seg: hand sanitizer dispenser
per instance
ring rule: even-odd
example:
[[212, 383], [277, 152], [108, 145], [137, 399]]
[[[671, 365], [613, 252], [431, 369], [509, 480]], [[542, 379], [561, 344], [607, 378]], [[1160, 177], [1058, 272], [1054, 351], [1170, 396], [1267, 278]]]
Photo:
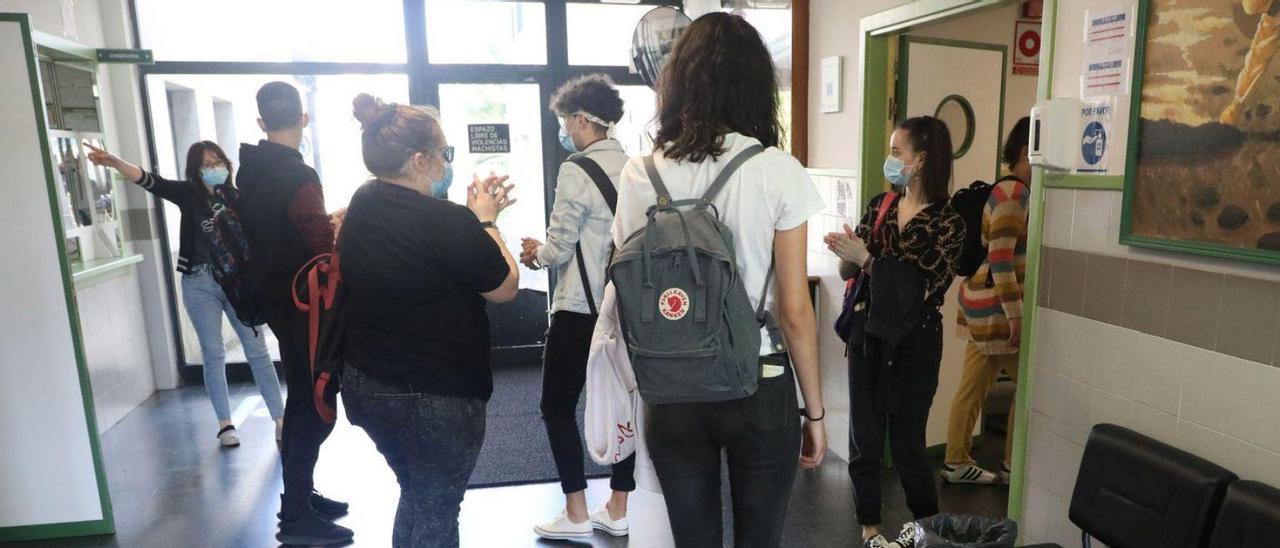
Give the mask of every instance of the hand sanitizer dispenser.
[[1081, 111], [1084, 104], [1080, 99], [1068, 98], [1058, 98], [1038, 101], [1031, 111], [1028, 157], [1031, 164], [1055, 171], [1069, 171], [1075, 167], [1077, 157], [1081, 154]]

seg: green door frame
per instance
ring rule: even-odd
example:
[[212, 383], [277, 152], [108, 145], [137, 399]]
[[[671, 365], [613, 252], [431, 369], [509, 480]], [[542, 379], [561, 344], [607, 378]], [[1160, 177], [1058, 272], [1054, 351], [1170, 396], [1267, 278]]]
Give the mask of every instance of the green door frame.
[[[861, 198], [863, 204], [886, 189], [884, 184], [870, 184], [880, 172], [882, 159], [886, 153], [891, 117], [890, 90], [893, 34], [921, 25], [987, 9], [1017, 3], [1021, 0], [918, 0], [912, 3], [861, 18], [859, 26], [859, 41], [861, 56], [860, 79], [863, 92], [861, 157], [859, 165], [862, 178]], [[1034, 380], [1034, 365], [1036, 317], [1041, 267], [1045, 193], [1047, 179], [1042, 168], [1034, 168], [1028, 230], [1027, 266], [1023, 299], [1023, 342], [1020, 363], [1019, 385], [1016, 394], [1012, 473], [1007, 514], [1012, 519], [1021, 521], [1024, 498], [1024, 480], [1031, 393]], [[1037, 101], [1051, 98], [1053, 56], [1058, 0], [1044, 0], [1039, 73], [1037, 84]]]
[[[909, 61], [910, 44], [921, 44], [1000, 52], [1002, 56], [1001, 71], [1001, 86], [996, 141], [995, 176], [999, 177], [1002, 162], [1000, 155], [1003, 143], [1003, 138], [1008, 60], [1008, 49], [1005, 45], [907, 35], [899, 35], [897, 88], [895, 93], [897, 110], [896, 119], [904, 119], [908, 115], [907, 106]], [[971, 145], [971, 140], [975, 129], [971, 122], [967, 129], [968, 137], [962, 150], [957, 151], [957, 157], [964, 154]], [[953, 95], [946, 99], [955, 97], [968, 103], [963, 96]], [[966, 107], [971, 115], [972, 107]]]
[[0, 13], [0, 22], [16, 22], [20, 28], [27, 60], [31, 96], [43, 158], [44, 171], [50, 204], [50, 212], [69, 320], [84, 411], [102, 514], [101, 519], [76, 522], [6, 527], [0, 528], [0, 541], [6, 542], [67, 537], [113, 534], [115, 530], [113, 514], [105, 472], [80, 324], [71, 269], [64, 245], [64, 230], [58, 210], [57, 187], [50, 155], [48, 132], [44, 108], [43, 92], [39, 79], [36, 44], [52, 49], [72, 59], [84, 59], [86, 49], [66, 40], [42, 34], [35, 40], [28, 14]]

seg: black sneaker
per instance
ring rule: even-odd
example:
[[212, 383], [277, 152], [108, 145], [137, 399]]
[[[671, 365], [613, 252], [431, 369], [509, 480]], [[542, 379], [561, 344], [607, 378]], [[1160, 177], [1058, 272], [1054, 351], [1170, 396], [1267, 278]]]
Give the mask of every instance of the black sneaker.
[[315, 491], [313, 491], [310, 497], [310, 503], [317, 515], [331, 521], [349, 514], [349, 504], [333, 500], [326, 497]]
[[335, 524], [312, 512], [308, 512], [291, 521], [280, 521], [276, 540], [285, 545], [326, 546], [351, 543], [354, 531]]

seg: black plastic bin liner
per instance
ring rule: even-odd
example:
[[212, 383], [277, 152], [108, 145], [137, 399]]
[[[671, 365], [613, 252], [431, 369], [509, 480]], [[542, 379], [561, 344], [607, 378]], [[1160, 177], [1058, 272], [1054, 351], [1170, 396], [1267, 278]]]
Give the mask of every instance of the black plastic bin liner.
[[1008, 519], [997, 519], [965, 515], [945, 515], [941, 514], [915, 521], [917, 541], [914, 548], [1013, 548], [1017, 538], [1017, 523]]

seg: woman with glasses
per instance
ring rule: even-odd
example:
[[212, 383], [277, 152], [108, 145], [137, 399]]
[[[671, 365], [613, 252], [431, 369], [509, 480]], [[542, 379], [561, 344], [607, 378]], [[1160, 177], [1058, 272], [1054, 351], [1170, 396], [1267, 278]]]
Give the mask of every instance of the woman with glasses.
[[349, 422], [364, 429], [392, 468], [402, 489], [391, 541], [394, 547], [459, 546], [457, 514], [484, 439], [487, 403], [493, 388], [489, 359], [490, 345], [486, 302], [507, 302], [516, 298], [519, 272], [495, 224], [499, 214], [514, 202], [504, 176], [474, 181], [468, 190], [466, 207], [433, 197], [433, 188], [443, 181], [454, 151], [445, 141], [437, 113], [431, 108], [383, 103], [363, 93], [354, 100], [354, 115], [362, 124], [363, 162], [375, 178], [362, 186], [352, 198], [337, 239], [347, 299], [343, 398]]

